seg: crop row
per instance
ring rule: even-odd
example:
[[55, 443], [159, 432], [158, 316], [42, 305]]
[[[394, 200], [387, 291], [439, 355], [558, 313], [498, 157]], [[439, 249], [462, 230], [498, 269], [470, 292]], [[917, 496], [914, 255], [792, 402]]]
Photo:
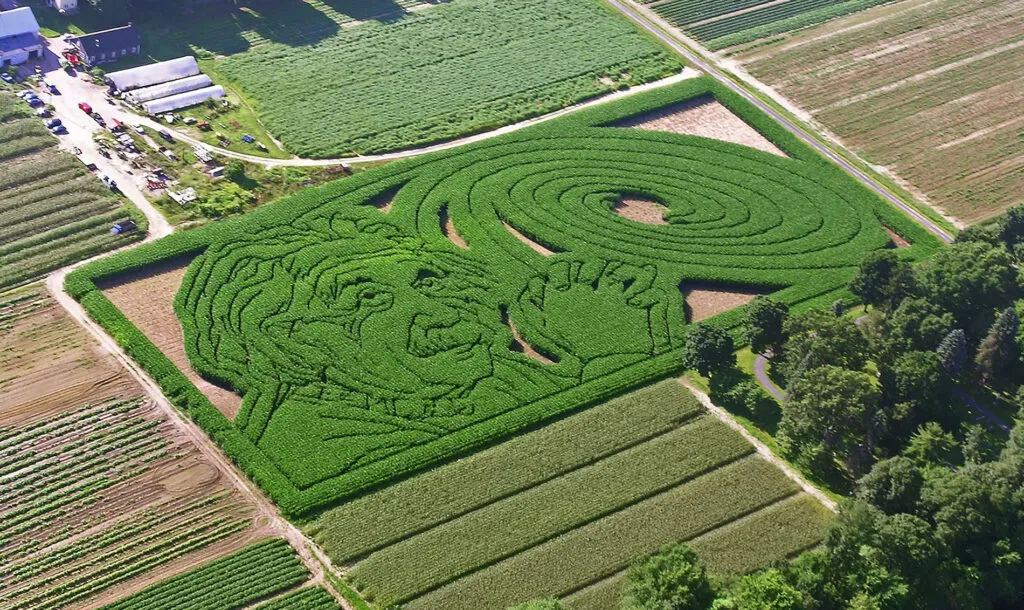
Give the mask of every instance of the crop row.
[[[318, 43], [313, 53], [307, 45], [269, 44], [224, 59], [219, 68], [255, 100], [255, 107], [270, 130], [293, 151], [304, 156], [325, 157], [382, 152], [445, 140], [543, 114], [624, 86], [653, 80], [681, 69], [680, 62], [596, 0], [521, 0], [512, 4], [501, 0], [480, 0], [470, 6], [456, 3], [409, 15], [393, 23], [369, 23], [357, 28], [346, 28]], [[360, 79], [339, 79], [326, 86], [314, 86], [312, 80], [323, 64], [359, 66]], [[330, 131], [312, 128], [316, 116], [345, 116]], [[415, 100], [406, 94], [409, 81], [418, 82]], [[289, 64], [288, 77], [272, 66]]]
[[488, 506], [375, 553], [359, 563], [350, 574], [352, 582], [378, 599], [400, 602], [413, 598], [473, 571], [520, 552], [607, 515], [617, 512], [752, 452], [752, 447], [739, 434], [712, 417], [696, 421], [637, 446]]
[[667, 542], [690, 539], [710, 531], [794, 493], [798, 488], [775, 467], [755, 456], [744, 459], [580, 528], [472, 574], [411, 601], [405, 606], [410, 610], [441, 608], [451, 610], [506, 607], [524, 601], [524, 596], [543, 597], [558, 597], [613, 574], [627, 566], [634, 557], [649, 554]]
[[8, 163], [3, 174], [0, 174], [0, 192], [47, 179], [52, 176], [64, 176], [65, 172], [76, 170], [81, 167], [79, 161], [72, 156], [54, 152], [48, 152], [29, 162]]
[[[805, 494], [798, 494], [688, 542], [713, 575], [725, 578], [754, 571], [820, 543], [833, 516], [820, 502]], [[625, 582], [625, 572], [623, 571], [573, 593], [562, 600], [567, 610], [605, 610], [618, 607]]]
[[817, 500], [806, 494], [800, 494], [692, 541], [691, 546], [699, 554], [711, 573], [724, 575], [750, 572], [768, 565], [774, 560], [790, 557], [821, 542], [834, 515]]
[[341, 610], [338, 603], [324, 587], [315, 586], [306, 588], [275, 598], [258, 606], [253, 610]]
[[[68, 277], [66, 287], [157, 380], [174, 403], [188, 413], [290, 514], [306, 513], [593, 403], [674, 370], [684, 332], [679, 282], [702, 280], [784, 288], [776, 296], [798, 309], [837, 298], [865, 253], [888, 243], [879, 218], [915, 245], [900, 252], [910, 259], [928, 254], [938, 245], [926, 232], [734, 94], [708, 79], [694, 79], [457, 150], [406, 160], [317, 189], [309, 189], [233, 221], [183, 233], [88, 266]], [[452, 266], [451, 278], [416, 288], [425, 293], [464, 283], [483, 311], [497, 312], [504, 305], [528, 344], [561, 357], [558, 367], [544, 367], [523, 356], [509, 355], [510, 366], [532, 381], [511, 384], [516, 393], [495, 390], [494, 382], [482, 381], [469, 393], [453, 356], [429, 366], [433, 385], [409, 379], [408, 371], [366, 376], [374, 386], [349, 392], [351, 380], [324, 382], [329, 375], [354, 375], [378, 361], [312, 330], [327, 319], [294, 310], [311, 321], [300, 330], [295, 324], [262, 325], [266, 315], [330, 302], [332, 281], [340, 281], [351, 247], [372, 252], [417, 248], [424, 243], [439, 266]], [[228, 421], [97, 289], [92, 280], [205, 249], [188, 272], [175, 305], [185, 331], [188, 357], [202, 374], [248, 395], [236, 422]], [[792, 157], [788, 159], [702, 138], [607, 127], [624, 118], [710, 93]], [[664, 227], [635, 224], [610, 212], [612, 194], [638, 191], [672, 203], [676, 221]], [[574, 314], [557, 287], [560, 272], [573, 293], [613, 313], [594, 319]], [[511, 235], [499, 220], [567, 252], [548, 262]], [[406, 320], [374, 335], [374, 342], [404, 340], [414, 313], [404, 301], [392, 312]], [[438, 221], [443, 208], [470, 247], [455, 254]], [[367, 258], [373, 273], [387, 278], [403, 270], [384, 257]], [[432, 334], [429, 345], [486, 335], [460, 329]], [[562, 314], [538, 315], [546, 281], [552, 283], [551, 302], [565, 306]], [[385, 216], [365, 202], [395, 189], [392, 212]], [[333, 415], [315, 406], [327, 396], [343, 401]], [[569, 334], [588, 349], [560, 349], [558, 337]], [[718, 325], [736, 327], [741, 311], [716, 318]], [[229, 311], [243, 301], [242, 320], [227, 324]], [[451, 396], [433, 403], [401, 396]], [[584, 294], [603, 283], [620, 288]], [[599, 372], [593, 353], [608, 355]], [[333, 447], [332, 436], [346, 439], [342, 450]], [[618, 300], [627, 289], [643, 298]]]
[[772, 5], [756, 10], [700, 25], [687, 29], [689, 33], [700, 40], [708, 42], [708, 48], [714, 50], [815, 24], [836, 17], [896, 0], [847, 0], [839, 3], [834, 0], [790, 0], [786, 2]]
[[656, 12], [675, 25], [684, 25], [716, 17], [767, 3], [772, 0], [671, 0], [655, 7]]
[[193, 610], [230, 610], [242, 607], [268, 595], [284, 590], [306, 580], [309, 574], [289, 544], [282, 539], [271, 539], [256, 543], [232, 554], [151, 586], [133, 595], [106, 606], [102, 610], [176, 610], [182, 608]]
[[37, 440], [43, 437], [51, 438], [67, 433], [80, 433], [93, 427], [103, 419], [127, 414], [139, 408], [142, 404], [142, 398], [132, 398], [127, 400], [86, 405], [64, 413], [54, 418], [43, 420], [27, 426], [9, 429], [0, 439], [0, 458], [5, 458], [16, 454], [21, 455], [26, 451], [23, 445], [30, 443], [34, 446], [38, 445]]
[[673, 379], [609, 401], [577, 414], [452, 463], [444, 465], [326, 511], [307, 530], [337, 563], [348, 561], [470, 512], [501, 498], [508, 497], [667, 432], [697, 414], [701, 408], [694, 398]]

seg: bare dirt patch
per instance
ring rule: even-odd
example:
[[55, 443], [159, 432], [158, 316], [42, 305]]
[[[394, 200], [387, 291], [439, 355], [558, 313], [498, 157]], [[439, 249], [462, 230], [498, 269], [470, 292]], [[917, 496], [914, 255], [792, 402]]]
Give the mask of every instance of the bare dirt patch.
[[116, 360], [93, 343], [85, 331], [67, 316], [42, 285], [34, 285], [0, 295], [0, 420], [6, 425], [18, 426], [56, 414], [66, 409], [68, 404], [96, 403], [139, 394], [141, 390]]
[[785, 157], [785, 153], [742, 119], [709, 95], [705, 95], [616, 122], [610, 125], [616, 127], [628, 127], [654, 131], [659, 131], [710, 138], [742, 145]]
[[503, 221], [502, 223], [505, 229], [520, 241], [528, 246], [536, 252], [544, 256], [550, 256], [556, 253], [556, 252], [533, 240]]
[[627, 195], [622, 197], [613, 205], [612, 210], [621, 217], [637, 222], [652, 225], [665, 225], [669, 223], [663, 218], [667, 208], [659, 202], [636, 195]]
[[146, 267], [97, 283], [106, 297], [161, 350], [210, 401], [219, 411], [232, 420], [241, 406], [241, 397], [229, 390], [203, 379], [191, 366], [184, 349], [184, 339], [181, 326], [174, 312], [173, 301], [186, 272], [190, 259], [180, 258]]
[[439, 212], [439, 219], [442, 233], [457, 246], [464, 249], [468, 248], [468, 244], [462, 236], [458, 232], [448, 213], [447, 206], [442, 206]]
[[701, 283], [684, 283], [679, 286], [685, 300], [684, 307], [687, 321], [693, 323], [708, 319], [716, 315], [747, 304], [757, 296], [771, 292], [771, 290], [746, 287]]
[[906, 248], [910, 246], [910, 242], [888, 227], [883, 227], [888, 235], [893, 244], [898, 248]]
[[513, 342], [510, 348], [515, 351], [519, 352], [544, 364], [552, 364], [556, 361], [539, 352], [521, 337], [512, 321], [509, 317], [506, 309], [503, 306], [501, 312], [503, 322], [508, 326], [513, 336]]

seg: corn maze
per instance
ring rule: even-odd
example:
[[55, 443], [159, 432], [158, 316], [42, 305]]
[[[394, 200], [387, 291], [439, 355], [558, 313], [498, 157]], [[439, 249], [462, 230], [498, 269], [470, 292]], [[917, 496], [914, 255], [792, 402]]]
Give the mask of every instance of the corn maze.
[[[936, 244], [921, 230], [755, 110], [710, 81], [701, 78], [472, 146], [398, 163], [299, 194], [233, 222], [189, 232], [92, 265], [68, 278], [68, 289], [150, 369], [173, 401], [191, 413], [289, 514], [306, 513], [676, 370], [687, 327], [681, 286], [694, 282], [761, 288], [798, 307], [837, 298], [866, 252], [889, 245], [885, 225], [915, 245], [900, 252], [912, 257], [927, 254]], [[241, 413], [230, 423], [96, 290], [93, 280], [177, 256], [200, 253], [190, 267], [175, 302], [189, 358], [199, 373], [244, 395]], [[618, 120], [710, 93], [787, 152], [789, 159], [737, 145], [695, 137], [614, 127]], [[649, 225], [614, 214], [615, 203], [628, 195], [663, 204], [666, 224]], [[737, 311], [716, 317], [716, 324], [735, 326]]]

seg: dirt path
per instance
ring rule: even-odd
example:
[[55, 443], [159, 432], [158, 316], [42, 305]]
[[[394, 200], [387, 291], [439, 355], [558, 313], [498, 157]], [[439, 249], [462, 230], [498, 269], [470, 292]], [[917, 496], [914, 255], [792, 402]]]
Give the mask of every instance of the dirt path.
[[774, 397], [780, 401], [784, 400], [786, 396], [785, 391], [778, 387], [770, 378], [766, 371], [768, 360], [764, 355], [758, 354], [755, 359], [754, 364], [754, 372], [757, 381], [761, 387]]
[[763, 458], [777, 467], [788, 477], [799, 485], [803, 491], [812, 496], [833, 512], [838, 512], [838, 505], [819, 489], [811, 484], [783, 460], [779, 458], [764, 444], [733, 419], [727, 411], [713, 404], [708, 395], [683, 378], [676, 379], [691, 392], [711, 414], [727, 425], [741, 434], [749, 443], [755, 447], [757, 453]]
[[[178, 411], [163, 394], [159, 386], [132, 360], [106, 331], [92, 320], [80, 304], [63, 291], [64, 279], [71, 268], [66, 268], [51, 274], [46, 281], [46, 285], [56, 301], [65, 308], [68, 314], [94, 337], [102, 349], [118, 360], [151, 398], [155, 406], [161, 411], [183, 436], [191, 441], [208, 461], [215, 467], [250, 501], [257, 507], [256, 520], [266, 519], [269, 530], [287, 540], [296, 550], [312, 575], [312, 582], [319, 584], [326, 584], [322, 565], [334, 571], [330, 560], [300, 530], [283, 518], [270, 500], [243, 475], [197, 425]], [[347, 610], [351, 607], [340, 596], [338, 600]], [[333, 587], [325, 586], [327, 590], [334, 594]]]

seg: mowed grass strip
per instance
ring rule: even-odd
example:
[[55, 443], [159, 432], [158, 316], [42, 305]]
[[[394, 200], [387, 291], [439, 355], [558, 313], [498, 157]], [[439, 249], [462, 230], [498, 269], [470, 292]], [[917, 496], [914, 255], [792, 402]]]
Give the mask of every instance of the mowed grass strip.
[[609, 576], [626, 567], [633, 558], [651, 553], [667, 542], [691, 539], [795, 493], [799, 488], [777, 468], [756, 456], [750, 456], [596, 521], [437, 589], [406, 604], [406, 610], [499, 610], [532, 598], [559, 597]]
[[344, 562], [364, 555], [504, 497], [509, 496], [671, 430], [703, 411], [696, 399], [675, 380], [667, 380], [617, 398], [465, 458], [429, 471], [327, 511], [306, 530], [335, 562]]
[[744, 574], [765, 567], [774, 560], [788, 557], [820, 543], [834, 514], [813, 497], [805, 494], [800, 494], [692, 541], [691, 546], [699, 555], [711, 573], [719, 575]]
[[751, 453], [753, 449], [740, 434], [712, 417], [704, 418], [516, 495], [492, 504], [375, 553], [357, 565], [350, 575], [352, 582], [381, 600], [402, 602], [425, 593], [470, 572], [532, 547], [544, 541], [637, 502]]

